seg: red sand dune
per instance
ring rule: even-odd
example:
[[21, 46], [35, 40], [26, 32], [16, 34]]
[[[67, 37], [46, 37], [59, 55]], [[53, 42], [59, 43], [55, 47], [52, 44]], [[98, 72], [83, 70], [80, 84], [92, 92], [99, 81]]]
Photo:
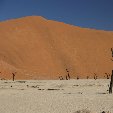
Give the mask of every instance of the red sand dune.
[[66, 67], [70, 72], [70, 74], [71, 78], [75, 78], [78, 76], [81, 78], [86, 78], [88, 75], [91, 79], [94, 75], [95, 72], [99, 78], [103, 78], [105, 75], [106, 77], [105, 73], [110, 73], [113, 68], [113, 63], [110, 58], [112, 58], [110, 49], [113, 47], [113, 32], [107, 31], [97, 30], [85, 28], [82, 28], [50, 20], [47, 20], [41, 17], [37, 16], [28, 16], [30, 17], [26, 17], [17, 19], [9, 20], [4, 22], [0, 22], [0, 78], [5, 79], [11, 79], [12, 77], [12, 73], [16, 72], [16, 79], [59, 79], [59, 76], [63, 76], [65, 78], [66, 74], [67, 76]]

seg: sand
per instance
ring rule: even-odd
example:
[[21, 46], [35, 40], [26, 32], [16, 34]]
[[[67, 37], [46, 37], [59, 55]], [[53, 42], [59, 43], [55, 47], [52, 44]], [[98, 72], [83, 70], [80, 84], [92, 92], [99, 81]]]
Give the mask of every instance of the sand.
[[[79, 113], [78, 110], [88, 110], [92, 112], [90, 113], [102, 113], [102, 111], [108, 111], [112, 113], [113, 113], [113, 94], [108, 94], [108, 85], [110, 80], [101, 79], [99, 80], [88, 79], [84, 80], [67, 80], [69, 81], [63, 80], [28, 80], [22, 81], [24, 80], [12, 81], [7, 80], [9, 81], [4, 80], [0, 81], [0, 113]], [[84, 112], [79, 112], [82, 113]]]
[[26, 17], [0, 22], [0, 78], [3, 79], [11, 79], [12, 77], [12, 73], [17, 72], [16, 75], [16, 79], [34, 80], [37, 79], [59, 79], [59, 76], [63, 76], [64, 79], [66, 75], [66, 70], [67, 68], [70, 72], [71, 78], [75, 79], [78, 75], [81, 78], [85, 78], [88, 76], [93, 79], [94, 73], [97, 74], [98, 78], [106, 78], [105, 72], [106, 73], [110, 73], [111, 75], [111, 71], [113, 67], [113, 63], [111, 60], [112, 58], [111, 53], [111, 49], [113, 46], [113, 31], [107, 31], [91, 29], [74, 26], [60, 22], [45, 19], [45, 18], [37, 16], [29, 16], [27, 17]]

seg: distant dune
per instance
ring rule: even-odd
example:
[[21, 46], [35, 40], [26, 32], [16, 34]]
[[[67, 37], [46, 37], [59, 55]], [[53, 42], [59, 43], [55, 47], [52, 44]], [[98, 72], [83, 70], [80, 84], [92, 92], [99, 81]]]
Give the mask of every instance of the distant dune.
[[110, 73], [113, 68], [113, 63], [110, 58], [112, 58], [110, 49], [113, 47], [113, 32], [107, 31], [90, 29], [86, 28], [82, 28], [74, 26], [60, 22], [49, 20], [43, 18], [38, 16], [29, 16], [27, 17], [20, 18], [18, 19], [14, 19], [2, 22], [0, 22], [0, 78], [3, 79], [11, 79], [12, 77], [12, 73], [16, 73], [16, 79], [59, 79], [59, 75], [64, 77], [64, 79], [67, 74], [66, 69], [68, 69], [70, 73], [71, 78], [76, 79], [77, 75], [80, 78], [86, 78], [86, 76], [90, 76], [88, 77], [93, 79], [94, 73], [97, 74], [98, 78], [104, 78], [105, 74], [106, 73]]

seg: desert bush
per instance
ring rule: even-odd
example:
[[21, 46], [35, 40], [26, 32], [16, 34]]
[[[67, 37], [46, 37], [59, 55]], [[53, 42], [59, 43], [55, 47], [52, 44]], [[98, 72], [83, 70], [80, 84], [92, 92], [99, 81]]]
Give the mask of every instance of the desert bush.
[[83, 110], [79, 110], [73, 113], [91, 113], [91, 111], [84, 109]]

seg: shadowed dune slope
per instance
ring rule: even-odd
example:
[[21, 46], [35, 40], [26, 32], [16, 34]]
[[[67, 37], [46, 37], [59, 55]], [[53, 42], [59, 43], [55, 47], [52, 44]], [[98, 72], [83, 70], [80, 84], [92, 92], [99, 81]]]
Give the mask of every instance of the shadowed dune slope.
[[113, 47], [113, 32], [83, 28], [78, 27], [50, 20], [47, 20], [41, 17], [37, 16], [30, 16], [26, 17], [0, 22], [0, 78], [9, 79], [13, 78], [12, 77], [12, 73], [16, 73], [16, 79], [59, 79], [59, 76], [63, 76], [65, 79], [66, 73], [66, 67], [70, 72], [71, 79], [72, 78], [76, 78], [77, 75], [81, 78], [86, 78], [88, 75], [91, 79], [94, 75], [95, 72], [99, 78], [103, 78], [105, 75], [106, 77], [105, 73], [110, 73], [113, 68], [113, 63], [111, 60], [112, 58], [110, 49]]

